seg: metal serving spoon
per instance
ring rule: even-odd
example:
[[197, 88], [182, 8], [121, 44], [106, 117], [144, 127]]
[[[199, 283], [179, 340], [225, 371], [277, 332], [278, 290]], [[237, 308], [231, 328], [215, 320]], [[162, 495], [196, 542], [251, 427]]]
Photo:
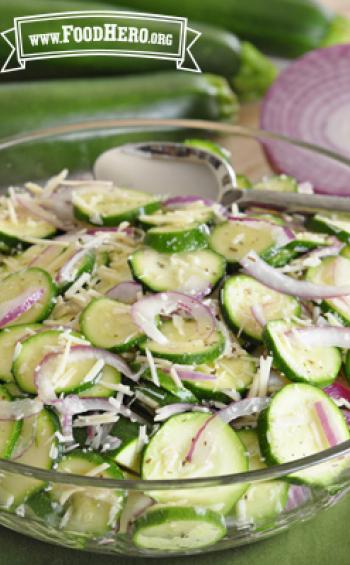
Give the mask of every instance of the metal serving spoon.
[[97, 158], [94, 167], [95, 178], [99, 180], [110, 180], [118, 185], [158, 194], [167, 194], [175, 196], [196, 194], [219, 202], [226, 206], [236, 203], [243, 209], [249, 206], [255, 206], [306, 213], [321, 210], [350, 212], [350, 198], [316, 195], [308, 195], [289, 192], [278, 192], [236, 188], [236, 172], [227, 161], [208, 151], [179, 143], [167, 142], [144, 142], [123, 145], [106, 151]]

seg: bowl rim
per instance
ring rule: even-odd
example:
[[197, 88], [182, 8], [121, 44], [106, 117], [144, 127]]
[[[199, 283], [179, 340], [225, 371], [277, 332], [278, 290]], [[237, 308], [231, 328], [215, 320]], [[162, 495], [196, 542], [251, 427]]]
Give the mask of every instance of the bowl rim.
[[[183, 489], [216, 487], [255, 482], [265, 480], [277, 479], [344, 456], [350, 453], [350, 439], [335, 446], [312, 455], [285, 463], [271, 466], [261, 469], [225, 475], [186, 479], [153, 480], [133, 479], [124, 479], [120, 480], [85, 476], [58, 472], [53, 469], [47, 470], [9, 460], [0, 459], [0, 470], [46, 481], [84, 486], [140, 491]], [[35, 141], [43, 140], [57, 137], [104, 130], [114, 130], [122, 128], [148, 128], [152, 131], [156, 127], [167, 127], [195, 129], [225, 135], [248, 138], [261, 142], [265, 139], [281, 141], [326, 157], [350, 167], [350, 159], [326, 148], [283, 135], [263, 130], [228, 123], [205, 120], [184, 119], [126, 118], [124, 119], [103, 119], [56, 126], [39, 130], [30, 131], [22, 134], [0, 139], [0, 151]]]

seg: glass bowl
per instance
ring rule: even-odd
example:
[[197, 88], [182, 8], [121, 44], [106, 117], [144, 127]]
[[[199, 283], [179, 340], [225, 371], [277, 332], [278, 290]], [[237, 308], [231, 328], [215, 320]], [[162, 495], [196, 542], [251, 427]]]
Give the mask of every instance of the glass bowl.
[[[153, 556], [186, 555], [231, 548], [266, 538], [309, 518], [340, 500], [350, 488], [350, 460], [342, 475], [326, 486], [298, 486], [290, 477], [299, 471], [327, 463], [331, 465], [350, 456], [350, 440], [320, 453], [282, 465], [233, 475], [183, 480], [147, 481], [130, 479], [120, 480], [64, 474], [28, 466], [7, 460], [0, 460], [0, 524], [37, 539], [67, 547], [72, 547], [95, 552], [133, 556]], [[306, 160], [311, 155], [323, 161], [336, 161], [344, 167], [350, 167], [350, 162], [326, 150], [264, 132], [227, 124], [189, 120], [155, 120], [129, 119], [68, 125], [0, 141], [0, 186], [18, 185], [27, 180], [42, 181], [67, 167], [73, 176], [90, 175], [95, 159], [102, 151], [125, 142], [149, 140], [182, 140], [189, 137], [216, 139], [231, 152], [233, 165], [237, 172], [247, 175], [254, 181], [272, 172], [262, 147], [265, 142], [296, 146], [305, 153]], [[143, 549], [133, 542], [134, 511], [129, 517], [124, 513], [117, 526], [104, 533], [84, 532], [84, 516], [80, 516], [73, 527], [70, 521], [57, 514], [52, 506], [47, 504], [47, 494], [52, 488], [71, 489], [86, 493], [98, 500], [97, 511], [104, 512], [103, 505], [114, 496], [116, 490], [123, 492], [125, 505], [138, 500], [139, 513], [148, 506], [156, 490], [170, 506], [175, 493], [187, 507], [195, 489], [200, 495], [200, 506], [195, 509], [199, 512], [218, 494], [237, 485], [253, 487], [267, 481], [284, 481], [290, 483], [288, 499], [272, 512], [263, 512], [252, 522], [239, 512], [229, 511], [225, 517], [226, 534], [220, 540], [205, 546], [196, 546], [184, 542], [180, 548]], [[13, 484], [29, 482], [38, 492], [34, 505], [32, 500], [13, 508], [11, 493], [3, 489], [8, 480]]]

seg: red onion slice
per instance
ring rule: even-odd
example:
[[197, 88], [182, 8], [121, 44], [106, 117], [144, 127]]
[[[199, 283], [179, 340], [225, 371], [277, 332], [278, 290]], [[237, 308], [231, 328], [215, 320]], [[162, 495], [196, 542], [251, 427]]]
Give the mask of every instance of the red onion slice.
[[142, 296], [142, 285], [134, 281], [125, 281], [118, 284], [109, 290], [106, 294], [107, 297], [117, 300], [126, 304], [134, 304], [137, 300], [140, 293]]
[[330, 397], [336, 400], [340, 399], [344, 399], [348, 402], [350, 403], [350, 388], [337, 381], [327, 387], [323, 389]]
[[43, 403], [38, 399], [34, 399], [26, 398], [24, 399], [19, 399], [10, 401], [6, 400], [0, 400], [0, 420], [18, 420], [28, 418], [37, 414], [44, 408]]
[[350, 285], [337, 286], [319, 285], [310, 282], [293, 279], [274, 268], [269, 265], [258, 256], [254, 251], [250, 251], [240, 262], [245, 272], [269, 288], [288, 295], [311, 299], [333, 298], [350, 294]]
[[[156, 318], [160, 315], [169, 315], [176, 311], [183, 310], [198, 322], [198, 331], [202, 338], [207, 337], [212, 333], [216, 325], [215, 317], [209, 308], [196, 299], [187, 295], [177, 292], [164, 292], [145, 297], [137, 301], [132, 307], [132, 316], [135, 323], [149, 338], [160, 344], [167, 344], [168, 340], [164, 334], [157, 328]], [[199, 331], [204, 326], [205, 332]]]
[[205, 412], [210, 412], [208, 408], [204, 406], [200, 405], [193, 404], [187, 403], [175, 403], [156, 409], [156, 415], [154, 419], [155, 422], [158, 422], [166, 420], [171, 417], [178, 414], [186, 412], [200, 411]]
[[294, 337], [306, 347], [337, 347], [345, 349], [350, 349], [350, 328], [326, 325], [328, 326], [311, 326], [300, 328], [294, 328], [293, 330], [289, 330], [285, 335], [292, 338]]
[[247, 398], [243, 400], [234, 402], [230, 404], [226, 407], [219, 411], [217, 415], [226, 423], [228, 423], [235, 419], [245, 416], [251, 415], [260, 412], [267, 407], [270, 401], [270, 398], [264, 397], [254, 397], [250, 398]]
[[254, 318], [258, 324], [262, 327], [263, 327], [267, 324], [264, 314], [263, 308], [261, 304], [256, 304], [251, 307], [251, 311]]
[[[104, 361], [105, 365], [109, 365], [119, 371], [127, 377], [136, 381], [136, 377], [131, 371], [122, 358], [117, 355], [102, 349], [86, 345], [77, 345], [71, 347], [69, 354], [68, 361], [69, 363], [83, 361], [89, 359], [98, 360], [100, 359]], [[57, 352], [53, 352], [46, 355], [41, 362], [35, 369], [35, 383], [38, 393], [39, 398], [48, 404], [49, 404], [56, 400], [55, 386], [49, 378], [46, 372], [47, 364], [55, 357], [62, 355], [62, 351]]]
[[[350, 119], [350, 43], [312, 51], [289, 65], [278, 76], [264, 99], [261, 116], [261, 127], [266, 130], [317, 145], [348, 158], [350, 154], [347, 125]], [[318, 153], [317, 154], [282, 141], [264, 140], [264, 146], [269, 159], [276, 170], [294, 176], [300, 181], [309, 181], [315, 188], [316, 192], [338, 195], [350, 195], [350, 167]]]
[[176, 368], [176, 371], [179, 376], [181, 380], [198, 381], [215, 381], [216, 379], [215, 375], [203, 373], [195, 371], [183, 370]]
[[185, 462], [191, 463], [197, 445], [200, 438], [203, 433], [207, 428], [207, 427], [210, 423], [216, 416], [217, 415], [211, 415], [213, 416], [209, 417], [199, 429], [193, 438], [192, 437], [190, 448], [185, 457]]
[[22, 315], [28, 311], [33, 306], [40, 301], [46, 291], [42, 288], [38, 288], [36, 289], [30, 289], [13, 299], [3, 303], [0, 306], [0, 328], [2, 328], [8, 324], [12, 323]]
[[163, 204], [168, 208], [172, 208], [183, 205], [191, 204], [195, 202], [202, 203], [206, 206], [210, 207], [219, 204], [211, 199], [202, 197], [198, 195], [184, 195], [182, 196], [177, 196], [166, 199]]
[[291, 485], [288, 492], [288, 496], [287, 503], [284, 509], [288, 512], [304, 504], [310, 499], [311, 490], [306, 487], [295, 485]]
[[59, 270], [56, 276], [57, 283], [62, 284], [74, 281], [76, 268], [79, 262], [88, 254], [92, 252], [88, 249], [81, 249], [73, 254], [68, 260]]
[[343, 440], [337, 436], [336, 430], [333, 429], [325, 408], [321, 401], [316, 401], [314, 405], [315, 410], [321, 425], [325, 436], [328, 442], [330, 447], [332, 447], [342, 442]]

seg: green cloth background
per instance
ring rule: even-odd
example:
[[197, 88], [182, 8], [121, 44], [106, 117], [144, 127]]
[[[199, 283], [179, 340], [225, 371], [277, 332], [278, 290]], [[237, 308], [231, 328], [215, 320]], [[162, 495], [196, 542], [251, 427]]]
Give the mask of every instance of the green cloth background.
[[[184, 558], [170, 558], [171, 565], [213, 565], [247, 565], [350, 565], [350, 496], [347, 496], [335, 507], [326, 510], [310, 521], [296, 525], [288, 531], [270, 539], [234, 550]], [[53, 546], [33, 540], [4, 528], [0, 528], [0, 565], [139, 565], [143, 563], [147, 565], [160, 565], [163, 560], [128, 558], [87, 553]]]

